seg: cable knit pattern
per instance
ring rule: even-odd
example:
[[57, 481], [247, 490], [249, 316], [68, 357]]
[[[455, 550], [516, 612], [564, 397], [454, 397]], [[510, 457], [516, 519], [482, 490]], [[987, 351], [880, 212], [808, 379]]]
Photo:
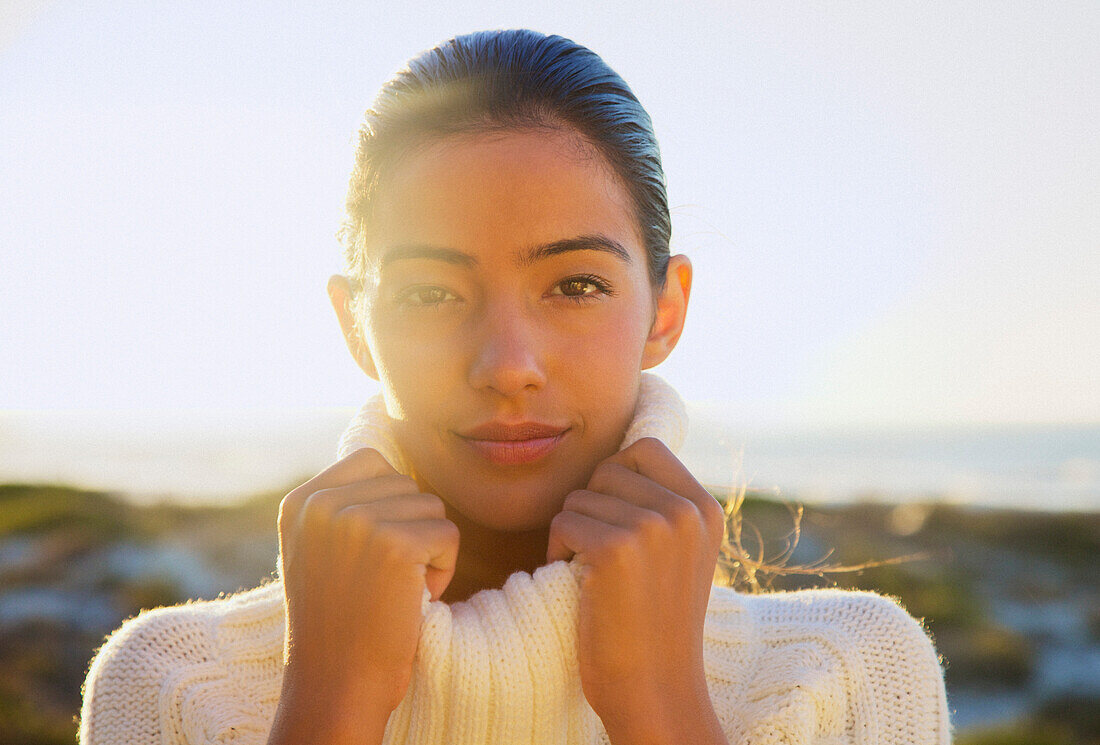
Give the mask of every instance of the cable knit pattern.
[[[747, 596], [716, 586], [712, 590], [704, 632], [704, 666], [712, 701], [730, 745], [886, 745], [948, 743], [950, 735], [942, 675], [934, 649], [921, 626], [893, 601], [871, 593], [820, 590]], [[579, 586], [572, 563], [555, 562], [532, 573], [514, 573], [501, 589], [486, 590], [452, 606], [425, 598], [423, 623], [410, 690], [387, 722], [385, 741], [392, 744], [533, 743], [608, 743], [606, 732], [581, 691], [576, 644]], [[263, 744], [273, 721], [281, 684], [285, 613], [282, 583], [276, 581], [232, 597], [145, 612], [121, 626], [97, 654], [87, 678], [79, 738], [83, 744]], [[675, 450], [682, 440], [686, 419], [680, 398], [661, 379], [645, 374], [639, 405], [623, 446], [646, 436], [657, 436]], [[375, 447], [397, 467], [406, 466], [387, 430], [384, 405], [375, 399], [355, 416], [340, 442], [340, 456], [364, 446]]]

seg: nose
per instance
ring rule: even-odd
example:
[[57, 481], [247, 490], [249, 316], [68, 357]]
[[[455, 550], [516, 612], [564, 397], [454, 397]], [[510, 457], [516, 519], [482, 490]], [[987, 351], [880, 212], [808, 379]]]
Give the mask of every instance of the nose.
[[524, 309], [513, 307], [491, 307], [478, 319], [476, 331], [470, 335], [476, 345], [469, 373], [469, 383], [477, 390], [492, 390], [505, 397], [513, 397], [522, 393], [535, 391], [547, 384], [539, 326]]

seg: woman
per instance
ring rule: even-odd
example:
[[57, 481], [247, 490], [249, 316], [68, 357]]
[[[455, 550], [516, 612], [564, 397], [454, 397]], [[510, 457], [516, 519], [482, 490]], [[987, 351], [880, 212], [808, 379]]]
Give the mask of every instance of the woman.
[[285, 497], [279, 515], [280, 581], [234, 597], [143, 614], [114, 633], [90, 668], [81, 727], [82, 742], [428, 743], [433, 742], [798, 742], [945, 742], [949, 739], [942, 675], [924, 631], [891, 601], [869, 594], [831, 592], [745, 597], [711, 585], [723, 530], [723, 511], [673, 454], [684, 428], [682, 403], [662, 381], [642, 372], [666, 359], [682, 332], [691, 285], [691, 263], [669, 253], [670, 223], [658, 148], [648, 116], [624, 82], [591, 51], [560, 37], [510, 30], [458, 37], [416, 58], [380, 92], [361, 131], [344, 228], [349, 276], [330, 279], [328, 291], [353, 358], [384, 392], [351, 422], [334, 465]]

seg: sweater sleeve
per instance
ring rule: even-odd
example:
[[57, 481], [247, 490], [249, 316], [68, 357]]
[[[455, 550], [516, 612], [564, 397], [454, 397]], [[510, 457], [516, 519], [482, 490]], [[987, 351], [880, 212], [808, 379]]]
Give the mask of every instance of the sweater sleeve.
[[922, 625], [892, 599], [871, 592], [845, 594], [845, 611], [840, 617], [849, 634], [860, 643], [856, 644], [878, 724], [877, 742], [913, 745], [949, 745], [951, 735], [942, 667], [931, 640]]
[[744, 596], [724, 588], [713, 590], [705, 631], [705, 664], [712, 700], [730, 745], [821, 745], [825, 743], [874, 743], [878, 745], [947, 745], [951, 739], [942, 671], [931, 642], [923, 627], [892, 599], [872, 593], [834, 590], [817, 590]]
[[277, 699], [278, 676], [257, 673], [257, 667], [281, 663], [281, 655], [272, 660], [272, 644], [255, 645], [246, 650], [227, 650], [226, 638], [236, 638], [232, 622], [227, 626], [225, 605], [232, 601], [220, 600], [159, 609], [132, 618], [111, 635], [92, 661], [84, 687], [79, 734], [80, 745], [210, 745], [219, 744], [260, 745], [266, 741]]

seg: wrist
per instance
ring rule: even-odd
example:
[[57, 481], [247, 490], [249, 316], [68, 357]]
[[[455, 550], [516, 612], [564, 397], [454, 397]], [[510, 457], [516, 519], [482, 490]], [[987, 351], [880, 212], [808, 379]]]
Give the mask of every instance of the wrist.
[[306, 680], [289, 665], [284, 670], [283, 683], [278, 706], [267, 745], [373, 745], [381, 743], [392, 708], [382, 702], [382, 697], [362, 690], [353, 691], [350, 686], [339, 686], [329, 677], [324, 681]]
[[320, 713], [291, 705], [285, 706], [281, 698], [266, 745], [378, 745], [382, 742], [388, 717], [381, 719], [360, 716], [352, 717], [333, 712]]
[[613, 745], [668, 745], [688, 742], [699, 745], [727, 744], [704, 681], [690, 684], [664, 686], [641, 695], [635, 689], [628, 700], [614, 710], [598, 713]]

